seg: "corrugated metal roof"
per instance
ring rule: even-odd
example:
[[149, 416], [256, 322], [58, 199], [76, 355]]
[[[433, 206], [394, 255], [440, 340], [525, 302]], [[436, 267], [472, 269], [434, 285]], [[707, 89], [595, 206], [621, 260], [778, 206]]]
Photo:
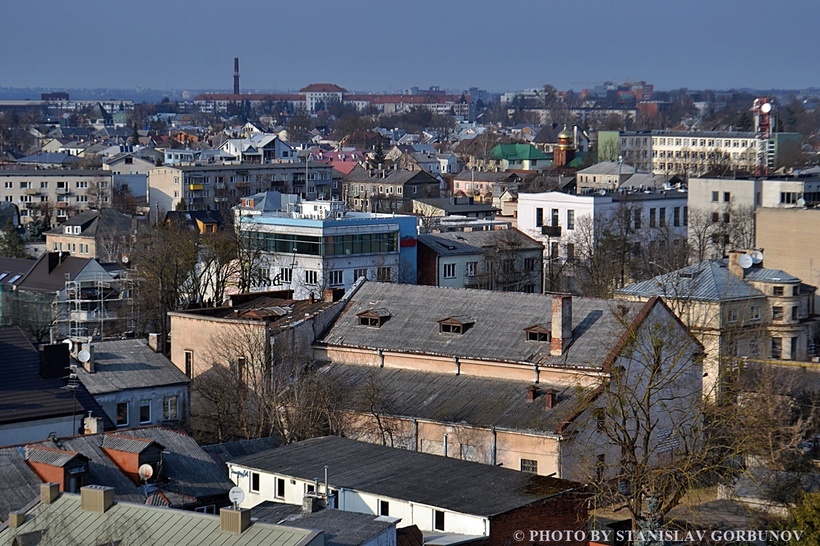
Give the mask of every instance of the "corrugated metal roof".
[[[586, 298], [573, 298], [572, 322], [573, 341], [563, 356], [550, 356], [549, 343], [527, 341], [525, 329], [534, 324], [552, 324], [552, 296], [548, 295], [366, 282], [350, 297], [348, 304], [322, 341], [330, 345], [460, 357], [494, 361], [562, 367], [600, 368], [626, 329], [625, 323], [635, 318], [645, 304]], [[440, 333], [438, 321], [448, 317], [464, 315], [476, 318], [476, 322], [462, 334]], [[378, 328], [359, 325], [357, 313], [374, 308], [387, 308], [392, 316]]]
[[63, 450], [39, 445], [30, 445], [25, 447], [25, 457], [27, 461], [46, 464], [58, 467], [63, 467], [74, 460], [79, 457], [84, 460], [87, 459], [76, 452]]
[[771, 269], [755, 267], [754, 266], [747, 269], [745, 273], [745, 280], [756, 282], [771, 283], [798, 283], [802, 280], [784, 271], [777, 269]]
[[[424, 419], [444, 423], [463, 423], [471, 426], [551, 434], [555, 434], [560, 424], [576, 412], [582, 402], [584, 392], [572, 387], [539, 383], [536, 400], [527, 402], [527, 389], [532, 386], [531, 382], [392, 368], [383, 368], [342, 364], [334, 364], [321, 368], [348, 392], [354, 393], [347, 402], [350, 410], [367, 413], [371, 411], [370, 403], [356, 388], [361, 385], [377, 385], [385, 400], [385, 413], [399, 417]], [[543, 393], [550, 389], [556, 393], [556, 403], [552, 409], [546, 409]]]
[[526, 473], [494, 466], [330, 436], [307, 440], [237, 460], [232, 464], [310, 481], [322, 473], [325, 465], [329, 465], [329, 483], [330, 487], [351, 489], [485, 517], [500, 514], [561, 493], [576, 490], [581, 484], [565, 480]]
[[304, 546], [316, 538], [318, 533], [314, 531], [255, 522], [240, 535], [221, 531], [219, 516], [138, 504], [117, 502], [103, 514], [81, 509], [80, 495], [62, 493], [58, 499], [49, 504], [38, 504], [28, 511], [28, 516], [22, 526], [0, 530], [0, 545], [11, 545], [17, 536], [49, 529], [51, 535], [60, 537], [60, 543], [93, 545], [121, 541], [128, 543], [151, 544], [167, 544], [177, 546], [198, 546], [204, 544], [212, 546]]
[[142, 438], [137, 438], [115, 434], [104, 434], [102, 442], [102, 448], [109, 449], [138, 454], [142, 452], [149, 447], [153, 440]]
[[2, 485], [0, 489], [0, 522], [7, 521], [9, 512], [19, 510], [39, 495], [41, 480], [27, 464], [17, 448], [0, 449], [0, 481]]

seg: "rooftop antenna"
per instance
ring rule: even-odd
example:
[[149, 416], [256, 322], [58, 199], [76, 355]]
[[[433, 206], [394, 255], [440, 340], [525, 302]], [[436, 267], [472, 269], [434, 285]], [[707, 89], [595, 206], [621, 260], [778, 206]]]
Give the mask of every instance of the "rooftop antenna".
[[238, 511], [238, 505], [244, 501], [245, 497], [244, 491], [240, 487], [236, 486], [229, 489], [229, 499], [233, 504], [233, 509]]

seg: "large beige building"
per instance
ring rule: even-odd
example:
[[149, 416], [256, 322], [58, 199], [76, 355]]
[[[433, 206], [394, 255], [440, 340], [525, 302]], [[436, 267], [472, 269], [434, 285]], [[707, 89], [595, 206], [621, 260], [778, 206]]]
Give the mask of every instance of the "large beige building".
[[820, 286], [820, 239], [817, 234], [817, 228], [820, 224], [820, 209], [799, 207], [801, 208], [759, 208], [756, 212], [756, 247], [763, 249], [767, 264], [790, 272], [805, 282], [815, 286]]
[[276, 190], [285, 193], [296, 193], [307, 199], [326, 198], [340, 194], [339, 187], [332, 187], [339, 182], [332, 180], [332, 166], [321, 163], [276, 163], [272, 164], [244, 164], [165, 166], [148, 170], [148, 201], [152, 215], [159, 211], [169, 212], [181, 209], [196, 210], [216, 209], [226, 211], [240, 202], [240, 198], [250, 196], [263, 191]]
[[704, 378], [705, 396], [711, 399], [720, 391], [722, 378], [744, 359], [780, 361], [807, 361], [814, 353], [814, 294], [817, 288], [802, 283], [800, 278], [781, 270], [763, 267], [762, 254], [731, 251], [728, 260], [708, 260], [617, 290], [618, 298], [634, 301], [646, 301], [654, 297], [662, 297], [669, 302], [670, 307], [700, 340], [706, 351], [704, 369], [708, 375]]
[[51, 227], [55, 227], [77, 213], [93, 208], [103, 208], [111, 205], [113, 178], [112, 172], [97, 170], [74, 170], [45, 169], [41, 170], [0, 171], [0, 199], [17, 204], [20, 210], [21, 223], [26, 224], [43, 216], [46, 211], [50, 213]]
[[685, 366], [681, 382], [673, 384], [672, 405], [652, 407], [659, 437], [672, 437], [680, 424], [691, 420], [700, 397], [702, 372], [696, 358], [701, 346], [658, 298], [642, 303], [547, 295], [377, 283], [365, 283], [348, 296], [348, 304], [314, 350], [317, 360], [328, 362], [325, 373], [332, 374], [341, 389], [352, 389], [347, 408], [352, 420], [349, 436], [372, 442], [567, 479], [589, 480], [598, 469], [600, 477], [616, 473], [621, 461], [620, 447], [608, 443], [600, 433], [601, 405], [610, 396], [626, 395], [621, 385], [641, 390], [636, 379], [647, 368], [640, 349], [659, 328], [665, 333], [662, 350], [664, 367], [673, 352]]

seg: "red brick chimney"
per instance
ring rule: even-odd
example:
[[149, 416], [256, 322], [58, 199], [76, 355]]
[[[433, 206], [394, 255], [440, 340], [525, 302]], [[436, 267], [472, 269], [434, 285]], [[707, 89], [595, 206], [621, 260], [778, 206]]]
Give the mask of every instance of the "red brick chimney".
[[560, 356], [564, 354], [572, 341], [572, 296], [568, 294], [554, 294], [552, 300], [552, 310], [551, 333], [550, 354], [554, 356]]
[[552, 409], [556, 405], [557, 399], [557, 395], [556, 390], [550, 389], [545, 392], [545, 409]]
[[527, 394], [526, 394], [528, 403], [529, 402], [533, 402], [537, 396], [538, 392], [538, 387], [534, 385], [529, 385], [526, 390]]

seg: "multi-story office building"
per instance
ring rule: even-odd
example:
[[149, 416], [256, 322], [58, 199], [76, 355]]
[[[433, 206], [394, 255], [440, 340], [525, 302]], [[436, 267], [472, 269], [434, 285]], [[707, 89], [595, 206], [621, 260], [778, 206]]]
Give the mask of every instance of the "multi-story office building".
[[161, 167], [150, 170], [148, 177], [148, 201], [152, 213], [159, 211], [169, 212], [180, 209], [197, 210], [217, 209], [225, 212], [238, 203], [242, 197], [247, 197], [259, 192], [271, 190], [299, 194], [307, 199], [329, 198], [340, 193], [337, 182], [332, 180], [332, 166], [320, 163], [279, 163], [256, 165], [243, 164], [221, 165], [200, 165]]
[[255, 276], [255, 291], [278, 289], [292, 289], [295, 299], [306, 299], [312, 294], [320, 296], [325, 288], [350, 288], [359, 277], [385, 282], [416, 283], [416, 271], [417, 217], [408, 215], [346, 212], [341, 201], [310, 201], [294, 202], [286, 200], [286, 210], [258, 212], [248, 208], [238, 207], [238, 225], [242, 235], [250, 249], [261, 253], [258, 271]]
[[764, 152], [764, 167], [771, 171], [788, 164], [800, 150], [802, 137], [799, 133], [773, 133], [763, 144], [765, 150], [760, 150], [761, 145], [755, 132], [645, 130], [647, 131], [599, 131], [598, 136], [599, 159], [617, 160], [621, 155], [625, 162], [634, 166], [639, 170], [661, 175], [701, 175], [711, 171], [731, 173], [735, 171], [755, 172], [758, 165], [758, 151]]
[[25, 224], [46, 216], [50, 216], [50, 227], [55, 227], [77, 213], [94, 208], [103, 208], [111, 205], [113, 175], [112, 171], [90, 170], [67, 170], [50, 169], [42, 170], [0, 171], [0, 199], [17, 204], [20, 211], [21, 223]]

